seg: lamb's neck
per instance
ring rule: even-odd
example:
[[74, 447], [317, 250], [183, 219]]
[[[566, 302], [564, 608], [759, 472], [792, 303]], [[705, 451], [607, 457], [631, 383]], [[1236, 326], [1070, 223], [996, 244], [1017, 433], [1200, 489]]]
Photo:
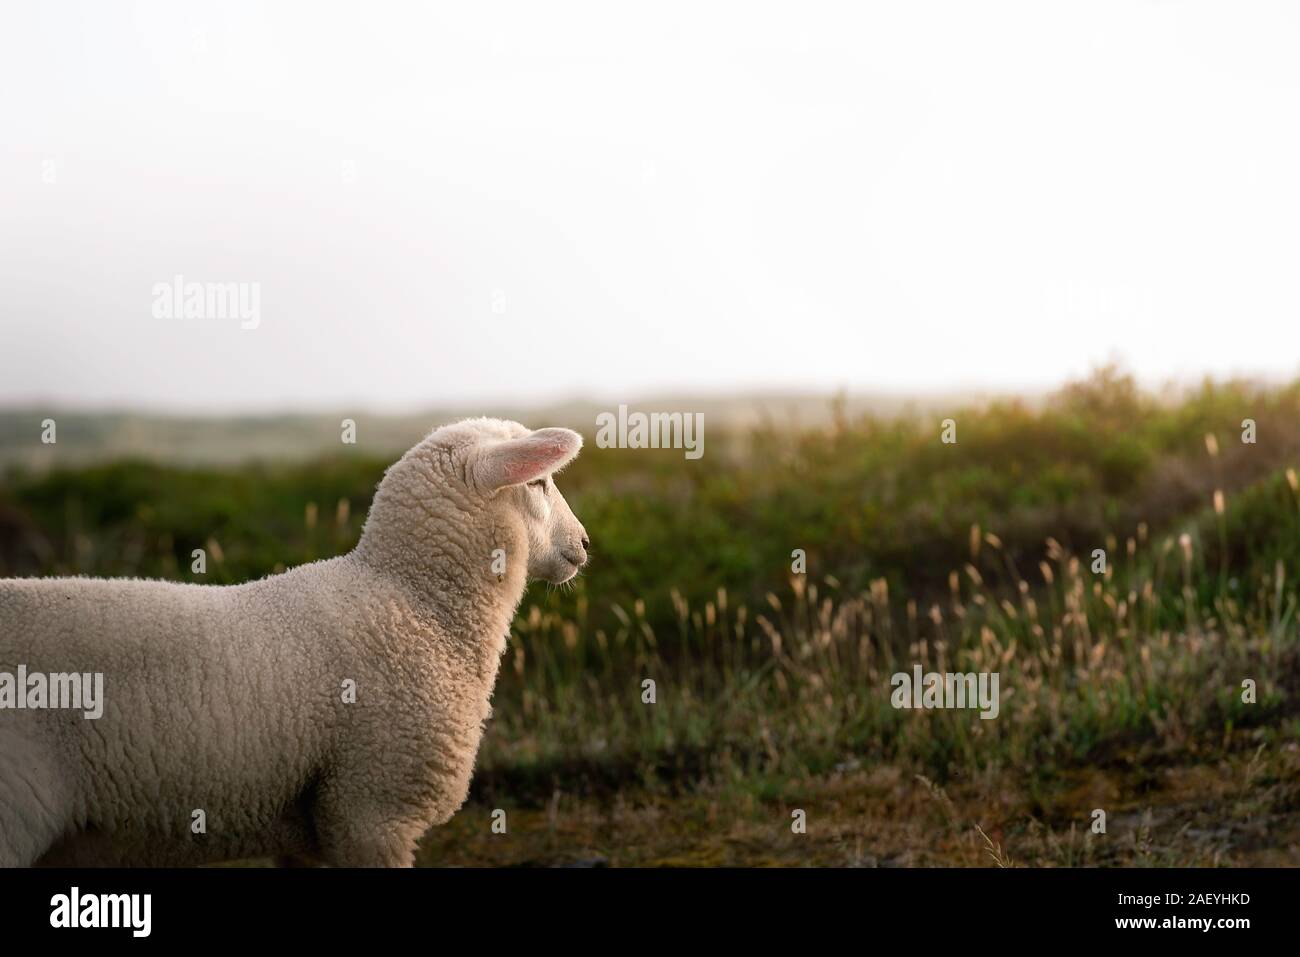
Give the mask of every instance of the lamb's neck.
[[[422, 524], [387, 523], [382, 526], [369, 526], [353, 554], [356, 560], [404, 590], [421, 616], [429, 618], [452, 640], [466, 642], [468, 651], [488, 651], [498, 654], [526, 587], [527, 534], [522, 527], [475, 527], [448, 521], [446, 529], [430, 535]], [[505, 572], [498, 576], [494, 556], [497, 549], [502, 550]]]

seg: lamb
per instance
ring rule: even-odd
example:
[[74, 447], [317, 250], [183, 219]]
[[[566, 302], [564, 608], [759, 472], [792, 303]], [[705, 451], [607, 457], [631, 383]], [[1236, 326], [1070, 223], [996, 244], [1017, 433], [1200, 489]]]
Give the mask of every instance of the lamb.
[[450, 819], [465, 801], [508, 630], [529, 578], [562, 584], [587, 563], [588, 535], [550, 478], [579, 454], [582, 436], [563, 428], [529, 430], [513, 421], [473, 418], [437, 429], [386, 471], [354, 551], [251, 583], [220, 587], [144, 580], [0, 579], [0, 672], [103, 674], [103, 714], [97, 721], [76, 710], [0, 708], [0, 866], [174, 866], [262, 856], [298, 858], [338, 866], [411, 866], [422, 833]]

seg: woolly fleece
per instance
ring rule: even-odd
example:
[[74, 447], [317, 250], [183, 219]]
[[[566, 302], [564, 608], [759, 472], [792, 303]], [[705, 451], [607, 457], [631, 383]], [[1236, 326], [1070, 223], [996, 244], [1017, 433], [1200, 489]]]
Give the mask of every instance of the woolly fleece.
[[[406, 866], [423, 831], [450, 818], [465, 800], [509, 626], [530, 576], [564, 581], [586, 561], [586, 533], [546, 477], [577, 456], [582, 438], [563, 428], [532, 432], [515, 422], [477, 418], [438, 429], [386, 471], [358, 545], [351, 553], [247, 584], [222, 587], [140, 580], [24, 579], [0, 581], [0, 672], [103, 672], [105, 705], [102, 719], [87, 721], [79, 710], [0, 710], [0, 867], [32, 864], [165, 866], [264, 856], [300, 856], [342, 866]], [[493, 550], [505, 550], [505, 575], [492, 571]], [[344, 703], [344, 682], [355, 681], [355, 703]], [[197, 810], [206, 816], [206, 833], [193, 833]]]

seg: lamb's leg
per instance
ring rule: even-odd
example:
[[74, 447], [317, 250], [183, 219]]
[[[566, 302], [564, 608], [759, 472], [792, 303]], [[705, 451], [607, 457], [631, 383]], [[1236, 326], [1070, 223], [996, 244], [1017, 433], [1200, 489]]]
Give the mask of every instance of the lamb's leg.
[[398, 819], [374, 809], [358, 809], [352, 811], [349, 819], [335, 821], [321, 829], [322, 857], [327, 864], [338, 867], [413, 867], [416, 846], [425, 829], [423, 823]]
[[413, 867], [416, 845], [429, 825], [414, 814], [411, 806], [377, 800], [378, 796], [366, 788], [351, 788], [336, 782], [322, 787], [313, 810], [313, 815], [322, 861], [328, 865], [342, 867]]
[[29, 737], [15, 729], [0, 727], [0, 868], [32, 866], [57, 841], [71, 823], [71, 794], [47, 751]]

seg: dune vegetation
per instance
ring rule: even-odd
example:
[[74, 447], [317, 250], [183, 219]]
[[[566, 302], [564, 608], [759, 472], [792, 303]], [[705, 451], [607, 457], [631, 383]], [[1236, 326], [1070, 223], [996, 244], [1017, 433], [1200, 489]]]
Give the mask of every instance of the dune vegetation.
[[[709, 438], [708, 455], [690, 462], [679, 451], [598, 449], [593, 442], [559, 482], [593, 539], [593, 562], [572, 587], [531, 586], [512, 630], [469, 807], [426, 840], [425, 863], [803, 864], [1147, 864], [1300, 863], [1300, 639], [1296, 615], [1300, 559], [1300, 387], [1213, 382], [1175, 396], [1150, 395], [1112, 368], [1032, 404], [1006, 400], [934, 415], [830, 415], [828, 426], [794, 429], [774, 423]], [[11, 468], [0, 483], [0, 575], [142, 576], [211, 583], [236, 583], [345, 551], [355, 543], [374, 487], [388, 463], [361, 447], [326, 459], [219, 467], [178, 467], [127, 459], [30, 472]], [[925, 671], [999, 673], [1002, 704], [993, 721], [970, 710], [900, 710], [891, 703], [891, 676], [921, 666]], [[496, 808], [511, 821], [504, 836], [491, 828]], [[1096, 810], [1107, 812], [1107, 833], [1093, 833]], [[951, 419], [956, 442], [941, 442], [942, 419]], [[806, 813], [806, 833], [791, 830], [794, 812]], [[203, 575], [192, 571], [196, 548], [207, 557]]]

